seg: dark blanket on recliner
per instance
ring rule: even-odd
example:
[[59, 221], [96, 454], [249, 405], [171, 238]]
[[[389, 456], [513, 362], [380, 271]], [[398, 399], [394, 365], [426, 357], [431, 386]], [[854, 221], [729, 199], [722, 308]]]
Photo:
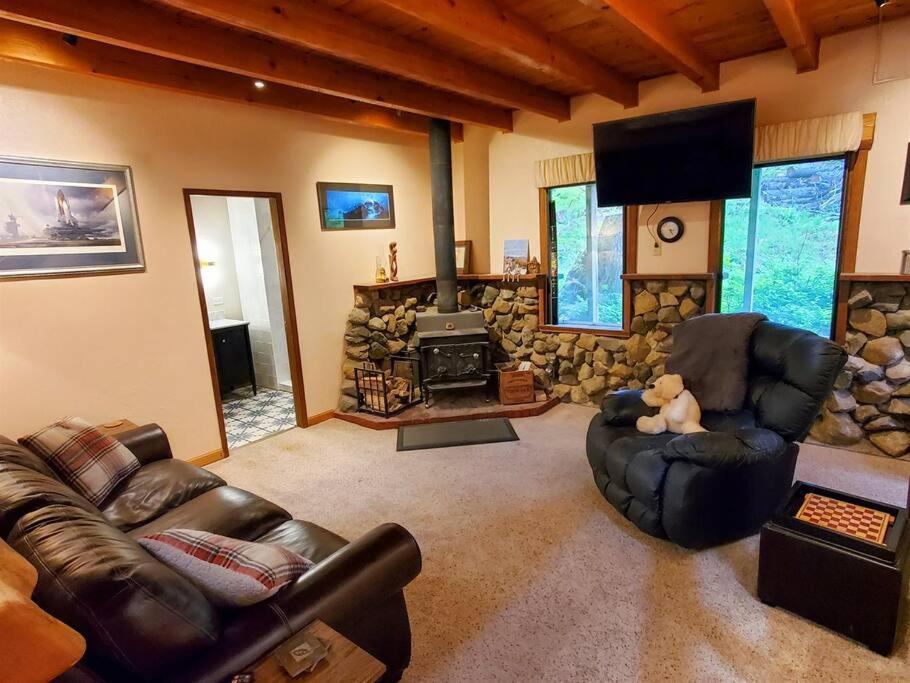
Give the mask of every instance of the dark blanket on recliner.
[[756, 325], [767, 318], [760, 313], [737, 313], [733, 314], [709, 314], [693, 318], [676, 326], [673, 331], [673, 350], [666, 364], [666, 373], [682, 375], [685, 386], [699, 402], [702, 411], [737, 411], [742, 409], [745, 399], [747, 387], [748, 355], [751, 336]]

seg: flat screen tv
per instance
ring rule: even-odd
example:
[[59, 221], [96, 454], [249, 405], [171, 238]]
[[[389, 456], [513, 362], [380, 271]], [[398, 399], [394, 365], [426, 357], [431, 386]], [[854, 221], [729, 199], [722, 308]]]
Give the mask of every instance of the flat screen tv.
[[755, 116], [755, 100], [745, 100], [724, 104], [677, 111], [598, 124], [594, 125], [594, 149], [598, 205], [603, 206], [637, 205], [738, 198], [748, 198], [751, 194]]

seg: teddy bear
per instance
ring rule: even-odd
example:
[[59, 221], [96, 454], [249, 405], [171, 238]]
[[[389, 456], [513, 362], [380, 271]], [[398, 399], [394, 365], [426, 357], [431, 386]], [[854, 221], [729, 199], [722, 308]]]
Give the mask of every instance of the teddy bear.
[[642, 416], [637, 419], [636, 426], [639, 431], [650, 434], [660, 434], [667, 431], [678, 434], [686, 434], [706, 431], [700, 424], [701, 412], [698, 402], [690, 391], [685, 389], [682, 376], [677, 374], [666, 374], [658, 378], [651, 389], [646, 390], [641, 397], [649, 407], [660, 407], [660, 413], [652, 417]]

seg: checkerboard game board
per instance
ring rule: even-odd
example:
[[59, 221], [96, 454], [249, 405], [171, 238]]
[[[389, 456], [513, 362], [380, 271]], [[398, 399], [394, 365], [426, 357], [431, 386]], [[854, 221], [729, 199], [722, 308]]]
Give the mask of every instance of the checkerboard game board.
[[895, 520], [893, 516], [885, 512], [861, 506], [813, 493], [808, 493], [795, 516], [802, 521], [862, 540], [882, 545], [888, 529]]

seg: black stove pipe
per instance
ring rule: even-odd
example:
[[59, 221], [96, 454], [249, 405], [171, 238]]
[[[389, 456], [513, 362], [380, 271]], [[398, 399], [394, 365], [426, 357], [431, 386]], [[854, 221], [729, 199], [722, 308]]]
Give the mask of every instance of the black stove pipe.
[[438, 313], [458, 313], [457, 294], [452, 173], [451, 142], [451, 128], [449, 120], [431, 119], [429, 126], [429, 135], [432, 207], [438, 305]]

